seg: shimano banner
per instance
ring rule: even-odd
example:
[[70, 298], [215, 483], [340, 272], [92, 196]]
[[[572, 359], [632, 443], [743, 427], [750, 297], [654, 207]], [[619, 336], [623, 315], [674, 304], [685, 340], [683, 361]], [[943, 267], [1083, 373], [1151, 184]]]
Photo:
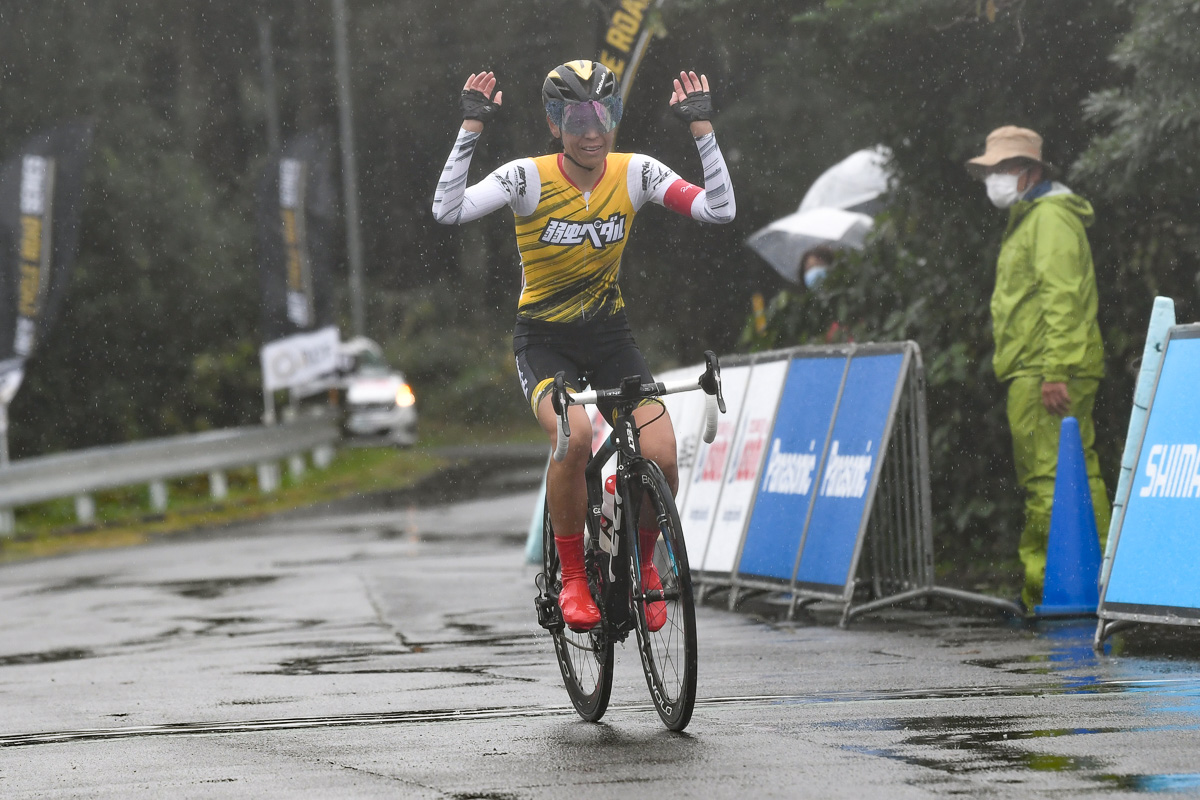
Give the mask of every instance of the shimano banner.
[[336, 217], [336, 187], [333, 177], [333, 140], [325, 128], [295, 137], [284, 147], [280, 157], [269, 159], [259, 180], [257, 203], [259, 258], [263, 308], [263, 342], [270, 342], [332, 323], [331, 278]]
[[63, 295], [76, 254], [83, 203], [83, 175], [92, 138], [91, 121], [73, 121], [34, 136], [0, 168], [0, 250], [3, 254], [3, 266], [0, 270], [0, 403], [9, 403], [19, 387], [26, 362], [55, 316]]
[[1200, 417], [1196, 412], [1196, 387], [1200, 385], [1200, 324], [1172, 327], [1151, 402], [1135, 471], [1130, 482], [1125, 513], [1112, 554], [1111, 570], [1100, 601], [1100, 618], [1195, 625], [1200, 623], [1200, 583], [1196, 579], [1196, 566], [1200, 561]]

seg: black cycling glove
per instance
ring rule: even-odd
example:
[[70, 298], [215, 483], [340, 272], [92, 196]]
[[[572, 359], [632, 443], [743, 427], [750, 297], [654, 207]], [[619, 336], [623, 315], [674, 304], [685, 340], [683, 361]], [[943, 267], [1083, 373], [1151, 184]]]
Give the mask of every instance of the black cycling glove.
[[711, 94], [706, 91], [696, 91], [687, 94], [685, 98], [671, 106], [675, 115], [687, 123], [711, 120], [713, 112]]
[[460, 97], [460, 106], [464, 119], [477, 120], [487, 124], [499, 113], [501, 106], [490, 100], [481, 92], [477, 90], [463, 90]]

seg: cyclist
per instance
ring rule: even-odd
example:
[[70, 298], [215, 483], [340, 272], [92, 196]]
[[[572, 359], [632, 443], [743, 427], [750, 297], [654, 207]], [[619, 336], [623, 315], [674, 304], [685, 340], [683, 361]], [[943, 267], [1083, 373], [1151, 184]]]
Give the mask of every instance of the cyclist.
[[[702, 161], [705, 187], [694, 186], [652, 157], [611, 151], [623, 109], [615, 75], [601, 63], [578, 59], [558, 66], [546, 76], [542, 92], [548, 126], [559, 153], [511, 161], [468, 188], [467, 176], [470, 160], [484, 126], [499, 113], [504, 98], [491, 71], [470, 75], [459, 99], [464, 120], [437, 187], [432, 212], [439, 223], [460, 225], [507, 206], [513, 211], [523, 274], [514, 338], [517, 370], [531, 408], [554, 446], [557, 438], [557, 421], [549, 392], [557, 371], [564, 370], [570, 389], [578, 391], [586, 380], [593, 388], [614, 388], [627, 376], [640, 375], [643, 383], [654, 380], [630, 330], [618, 281], [621, 255], [637, 211], [648, 201], [703, 222], [726, 223], [735, 217], [734, 193], [711, 123], [711, 97], [707, 76], [682, 71], [674, 83], [669, 107], [690, 127]], [[587, 631], [601, 620], [585, 575], [583, 541], [587, 500], [584, 471], [592, 442], [590, 419], [581, 406], [570, 406], [567, 417], [573, 434], [564, 461], [550, 463], [547, 475], [547, 500], [564, 582], [558, 599], [566, 624], [576, 631]], [[639, 426], [662, 416], [662, 420], [642, 430], [641, 451], [660, 466], [673, 492], [678, 490], [675, 435], [663, 406], [656, 404], [634, 410]], [[643, 585], [649, 590], [662, 589], [651, 555], [659, 532], [652, 517], [640, 520]], [[666, 621], [665, 604], [659, 601], [646, 608], [651, 629], [658, 630]]]

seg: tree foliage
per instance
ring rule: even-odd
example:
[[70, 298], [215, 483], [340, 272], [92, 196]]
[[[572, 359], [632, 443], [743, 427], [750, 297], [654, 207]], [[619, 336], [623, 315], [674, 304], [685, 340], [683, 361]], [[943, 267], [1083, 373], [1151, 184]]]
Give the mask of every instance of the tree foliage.
[[[833, 81], [858, 88], [886, 143], [893, 151], [897, 187], [890, 208], [878, 221], [877, 234], [864, 252], [845, 255], [822, 292], [774, 302], [770, 331], [756, 346], [819, 339], [833, 319], [844, 322], [858, 341], [912, 338], [921, 345], [929, 376], [932, 470], [938, 543], [961, 564], [974, 553], [1001, 560], [1015, 553], [1021, 500], [1013, 478], [1002, 390], [992, 374], [989, 301], [1004, 216], [987, 203], [981, 186], [968, 178], [962, 162], [981, 152], [987, 132], [1003, 124], [1020, 124], [1043, 133], [1047, 157], [1082, 195], [1095, 201], [1098, 223], [1090, 232], [1101, 294], [1100, 320], [1106, 346], [1108, 374], [1097, 406], [1098, 450], [1112, 490], [1130, 408], [1133, 362], [1139, 355], [1153, 295], [1173, 295], [1184, 319], [1193, 307], [1194, 243], [1190, 218], [1196, 192], [1186, 184], [1196, 135], [1195, 3], [1000, 2], [985, 4], [965, 0], [847, 1], [826, 3], [799, 18], [800, 29], [821, 43]], [[1173, 156], [1179, 154], [1181, 168], [1169, 184], [1156, 178]]]
[[[734, 178], [740, 213], [730, 226], [704, 227], [656, 208], [645, 209], [626, 252], [622, 282], [641, 342], [656, 365], [695, 360], [701, 349], [734, 350], [752, 292], [791, 291], [772, 306], [771, 344], [824, 341], [834, 321], [857, 340], [915, 338], [929, 370], [938, 540], [950, 549], [1004, 554], [1013, 550], [1019, 514], [999, 387], [991, 375], [988, 299], [1003, 219], [961, 167], [999, 124], [1020, 123], [1044, 134], [1047, 156], [1098, 211], [1092, 232], [1110, 374], [1099, 399], [1100, 450], [1110, 475], [1123, 438], [1131, 376], [1153, 294], [1174, 295], [1185, 319], [1194, 307], [1197, 243], [1195, 178], [1200, 141], [1196, 3], [1185, 0], [794, 0], [668, 0], [619, 129], [618, 147], [656, 156], [695, 182], [703, 181], [693, 143], [666, 108], [672, 79], [683, 68], [705, 72], [715, 84], [718, 135]], [[97, 124], [77, 273], [57, 323], [33, 361], [12, 411], [14, 454], [21, 455], [254, 420], [258, 414], [258, 324], [252, 187], [267, 150], [268, 103], [258, 33], [269, 28], [283, 137], [320, 125], [337, 126], [328, 0], [215, 0], [197, 5], [160, 0], [8, 0], [0, 9], [0, 153], [9, 152], [30, 133], [66, 117], [91, 116]], [[501, 213], [459, 229], [434, 225], [428, 206], [458, 123], [455, 97], [468, 73], [493, 68], [505, 93], [504, 115], [485, 132], [471, 171], [475, 180], [505, 160], [546, 151], [548, 140], [538, 92], [550, 66], [597, 52], [607, 0], [476, 1], [454, 4], [349, 0], [353, 92], [366, 265], [368, 335], [385, 343], [437, 414], [526, 418], [511, 366], [509, 333], [521, 276], [510, 221]], [[897, 189], [867, 251], [844, 257], [820, 295], [795, 291], [743, 245], [749, 233], [795, 209], [806, 188], [830, 163], [874, 143], [892, 148]], [[456, 406], [482, 389], [505, 401]], [[340, 288], [334, 304], [346, 318], [347, 294]]]

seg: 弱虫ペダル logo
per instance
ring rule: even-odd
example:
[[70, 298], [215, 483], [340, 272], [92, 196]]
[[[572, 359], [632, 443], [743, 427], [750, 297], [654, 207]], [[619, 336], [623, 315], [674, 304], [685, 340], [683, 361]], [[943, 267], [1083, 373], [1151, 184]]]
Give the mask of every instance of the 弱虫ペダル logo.
[[614, 213], [606, 219], [597, 218], [589, 222], [579, 222], [550, 218], [538, 240], [543, 243], [564, 246], [575, 246], [589, 241], [595, 250], [624, 240], [626, 228], [626, 218], [624, 214]]

